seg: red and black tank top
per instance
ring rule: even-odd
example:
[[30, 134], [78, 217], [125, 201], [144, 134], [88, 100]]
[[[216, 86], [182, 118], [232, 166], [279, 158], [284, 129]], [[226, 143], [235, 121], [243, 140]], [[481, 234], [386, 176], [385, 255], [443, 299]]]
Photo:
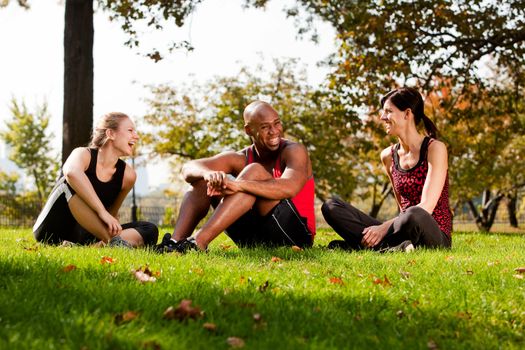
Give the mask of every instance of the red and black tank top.
[[[299, 193], [291, 199], [298, 211], [300, 215], [306, 218], [308, 230], [315, 236], [316, 232], [316, 226], [314, 206], [315, 188], [315, 184], [313, 174], [307, 181]], [[287, 144], [286, 140], [281, 140], [278, 151], [278, 156], [272, 170], [272, 174], [273, 178], [281, 178], [283, 171], [281, 164], [281, 153]], [[253, 145], [245, 149], [245, 152], [247, 160], [247, 165], [256, 162], [257, 153]]]
[[[123, 179], [126, 166], [126, 164], [123, 160], [119, 159], [115, 165], [116, 170], [111, 179], [107, 182], [103, 182], [99, 180], [96, 174], [96, 167], [97, 163], [98, 149], [92, 148], [87, 148], [90, 151], [91, 157], [90, 163], [85, 172], [97, 195], [106, 209], [107, 209], [113, 204], [122, 188]], [[74, 191], [68, 183], [69, 188], [74, 194]]]
[[[393, 161], [391, 171], [393, 181], [393, 185], [400, 198], [402, 212], [408, 208], [417, 205], [421, 202], [421, 198], [424, 184], [428, 173], [428, 147], [434, 139], [425, 137], [422, 143], [418, 163], [410, 169], [404, 169], [400, 167], [398, 152], [400, 146], [399, 142], [391, 148]], [[442, 191], [432, 215], [443, 233], [450, 237], [452, 232], [452, 216], [449, 204], [449, 188], [448, 171]]]

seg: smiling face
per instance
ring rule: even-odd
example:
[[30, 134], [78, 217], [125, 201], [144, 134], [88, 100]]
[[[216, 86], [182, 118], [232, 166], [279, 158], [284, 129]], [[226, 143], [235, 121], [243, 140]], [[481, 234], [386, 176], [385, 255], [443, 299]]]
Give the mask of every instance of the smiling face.
[[278, 113], [269, 105], [265, 103], [260, 103], [252, 109], [245, 113], [245, 132], [251, 137], [253, 142], [259, 151], [274, 151], [278, 150], [283, 134], [283, 127]]
[[129, 156], [133, 155], [133, 150], [139, 138], [135, 126], [133, 122], [130, 118], [124, 118], [120, 120], [117, 130], [111, 130], [112, 135], [111, 139], [112, 141], [113, 147], [121, 153], [121, 156]]
[[399, 110], [389, 99], [384, 104], [381, 114], [380, 120], [384, 121], [387, 134], [394, 136], [398, 136], [405, 126], [406, 128], [407, 118], [409, 111], [410, 110], [404, 111]]

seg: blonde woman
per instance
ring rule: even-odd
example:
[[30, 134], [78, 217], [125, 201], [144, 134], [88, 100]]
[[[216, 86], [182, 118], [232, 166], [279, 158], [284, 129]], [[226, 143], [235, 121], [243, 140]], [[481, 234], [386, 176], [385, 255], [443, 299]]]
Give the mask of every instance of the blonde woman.
[[119, 157], [132, 156], [134, 146], [139, 138], [133, 122], [126, 114], [114, 112], [103, 116], [97, 124], [89, 147], [81, 147], [74, 149], [65, 162], [62, 169], [63, 176], [58, 180], [33, 228], [33, 232], [37, 241], [53, 244], [59, 244], [66, 241], [84, 245], [100, 242], [114, 246], [136, 247], [153, 245], [157, 242], [158, 230], [154, 224], [147, 222], [135, 222], [121, 225], [117, 215], [119, 208], [136, 181], [136, 172]]

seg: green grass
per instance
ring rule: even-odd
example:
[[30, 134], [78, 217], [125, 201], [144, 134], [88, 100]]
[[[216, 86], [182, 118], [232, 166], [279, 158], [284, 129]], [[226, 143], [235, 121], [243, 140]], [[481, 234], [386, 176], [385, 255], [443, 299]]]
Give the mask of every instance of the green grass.
[[[148, 251], [82, 247], [64, 248], [36, 245], [28, 230], [0, 229], [0, 349], [229, 349], [227, 338], [242, 337], [246, 349], [314, 349], [367, 348], [398, 349], [519, 349], [525, 345], [525, 279], [521, 279], [515, 269], [525, 265], [525, 236], [517, 234], [495, 234], [455, 233], [453, 250], [387, 254], [383, 255], [372, 252], [349, 253], [322, 248], [336, 235], [330, 230], [321, 230], [313, 248], [298, 252], [286, 248], [239, 250], [224, 236], [212, 245], [209, 254], [157, 255]], [[163, 319], [163, 312], [170, 306], [176, 307], [182, 299], [190, 299], [205, 312], [201, 318], [182, 321]], [[129, 271], [146, 265], [160, 273], [156, 282], [140, 284]], [[127, 322], [118, 322], [118, 316], [128, 311], [138, 312], [138, 317]], [[114, 264], [101, 264], [104, 255], [115, 259]], [[203, 323], [215, 323], [216, 331], [205, 330]], [[64, 266], [75, 265], [76, 269], [65, 273]], [[255, 314], [260, 314], [260, 320], [253, 319]]]

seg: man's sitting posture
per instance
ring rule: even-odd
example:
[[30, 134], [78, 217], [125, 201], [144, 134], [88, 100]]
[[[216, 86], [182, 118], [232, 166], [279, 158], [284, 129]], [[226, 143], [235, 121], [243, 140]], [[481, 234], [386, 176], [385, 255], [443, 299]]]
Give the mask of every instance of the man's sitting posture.
[[[184, 252], [189, 249], [206, 250], [209, 243], [224, 231], [239, 247], [259, 245], [308, 247], [312, 245], [315, 232], [314, 199], [314, 183], [311, 164], [306, 148], [301, 144], [283, 139], [283, 129], [279, 115], [269, 104], [261, 101], [256, 101], [249, 104], [244, 111], [245, 132], [253, 142], [251, 146], [237, 152], [224, 152], [212, 157], [190, 161], [184, 165], [182, 172], [185, 180], [193, 187], [184, 195], [173, 235], [167, 234], [156, 248], [158, 252]], [[211, 205], [216, 209], [210, 219], [191, 237], [194, 230], [198, 224], [206, 215]]]

